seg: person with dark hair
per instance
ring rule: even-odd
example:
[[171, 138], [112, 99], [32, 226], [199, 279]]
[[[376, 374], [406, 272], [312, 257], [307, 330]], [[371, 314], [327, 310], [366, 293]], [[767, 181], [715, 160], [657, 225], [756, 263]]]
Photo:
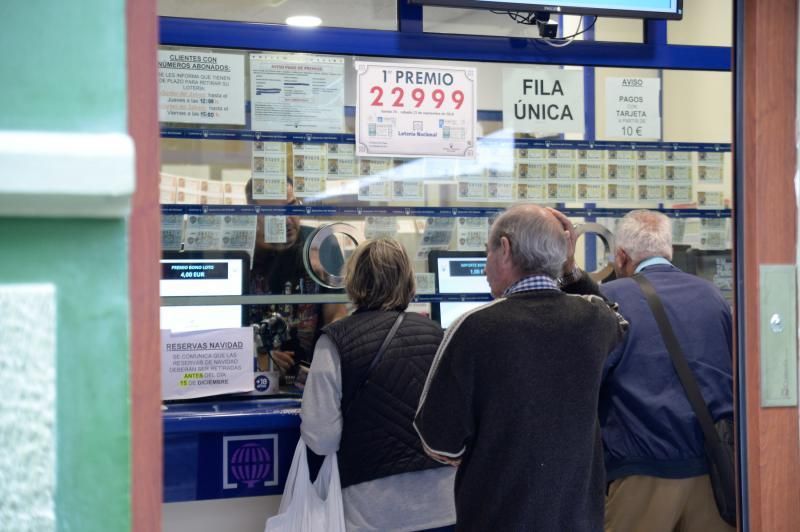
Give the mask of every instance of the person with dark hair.
[[[414, 276], [410, 261], [403, 247], [394, 239], [376, 239], [361, 244], [346, 264], [346, 290], [356, 309], [351, 315], [325, 327], [316, 347], [303, 396], [301, 434], [308, 447], [315, 453], [325, 455], [337, 452], [343, 496], [345, 519], [348, 531], [375, 530], [412, 531], [452, 525], [455, 521], [453, 494], [454, 470], [438, 463], [426, 456], [412, 426], [413, 415], [422, 390], [422, 385], [442, 336], [441, 327], [419, 314], [405, 311], [415, 292]], [[382, 356], [378, 355], [388, 336]]]
[[[457, 530], [528, 530], [540, 532], [599, 532], [603, 526], [605, 484], [599, 424], [597, 420], [598, 399], [604, 359], [623, 338], [627, 323], [597, 293], [597, 286], [574, 264], [574, 229], [562, 213], [529, 204], [512, 206], [495, 220], [488, 235], [486, 273], [494, 301], [464, 314], [449, 327], [427, 377], [414, 422], [426, 452], [437, 460], [458, 466], [455, 489]], [[580, 297], [561, 290], [590, 295]]]
[[[301, 225], [298, 216], [285, 216], [285, 240], [277, 242], [267, 241], [264, 215], [258, 214], [256, 241], [249, 281], [249, 295], [318, 294], [333, 291], [316, 283], [305, 268], [302, 254], [305, 241], [313, 231], [312, 227]], [[337, 303], [298, 303], [278, 305], [251, 305], [248, 309], [250, 322], [259, 322], [264, 316], [276, 311], [289, 321], [291, 339], [278, 349], [271, 350], [271, 356], [282, 371], [286, 372], [301, 361], [310, 362], [313, 352], [313, 348], [323, 326], [347, 314], [346, 305]], [[253, 199], [253, 180], [248, 181], [245, 190], [249, 204], [268, 206], [298, 205], [303, 203], [295, 197], [292, 179], [287, 179], [286, 190], [286, 199]], [[326, 262], [342, 264], [341, 249], [323, 248], [329, 257]]]

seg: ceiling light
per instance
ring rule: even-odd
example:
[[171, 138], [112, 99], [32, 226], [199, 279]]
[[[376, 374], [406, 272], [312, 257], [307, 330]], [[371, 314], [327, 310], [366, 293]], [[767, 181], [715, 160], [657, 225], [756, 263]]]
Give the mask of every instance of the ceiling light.
[[286, 19], [286, 24], [291, 26], [302, 27], [314, 27], [319, 26], [322, 22], [320, 18], [312, 15], [299, 15], [297, 16], [291, 16]]

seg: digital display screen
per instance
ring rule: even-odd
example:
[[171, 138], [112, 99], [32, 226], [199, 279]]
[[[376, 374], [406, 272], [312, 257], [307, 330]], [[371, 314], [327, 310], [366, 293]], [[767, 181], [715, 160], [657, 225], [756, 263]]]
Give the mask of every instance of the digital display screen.
[[548, 1], [526, 0], [409, 0], [413, 4], [468, 8], [533, 12], [540, 12], [589, 15], [624, 16], [642, 18], [660, 18], [681, 19], [683, 0], [609, 0], [605, 1], [585, 0], [552, 0]]
[[[201, 296], [242, 295], [245, 277], [249, 263], [243, 256], [234, 258], [166, 258], [161, 260], [160, 296], [164, 297], [177, 296]], [[202, 306], [161, 306], [160, 311], [161, 329], [169, 329], [175, 332], [242, 327], [242, 305], [204, 305]]]
[[[429, 258], [430, 265], [435, 265], [437, 292], [441, 294], [481, 294], [488, 295], [491, 291], [485, 273], [486, 257], [479, 253], [457, 252], [432, 252]], [[438, 320], [443, 328], [447, 328], [459, 317], [466, 312], [483, 305], [488, 301], [459, 301], [457, 302], [442, 302], [432, 305], [432, 314], [434, 319]]]
[[205, 280], [212, 279], [228, 279], [228, 262], [216, 262], [212, 261], [204, 262], [162, 262], [162, 274], [161, 278], [165, 280], [188, 279], [201, 279]]
[[466, 261], [456, 260], [450, 261], [450, 277], [485, 277], [485, 259], [483, 260], [474, 261], [470, 260]]
[[438, 292], [442, 294], [481, 293], [489, 293], [490, 289], [485, 274], [486, 259], [481, 257], [468, 258], [438, 257], [437, 265]]

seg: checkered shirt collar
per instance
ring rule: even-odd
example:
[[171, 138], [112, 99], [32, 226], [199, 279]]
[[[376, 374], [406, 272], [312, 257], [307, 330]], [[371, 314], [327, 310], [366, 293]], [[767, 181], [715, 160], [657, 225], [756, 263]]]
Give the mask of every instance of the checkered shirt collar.
[[503, 297], [519, 292], [538, 290], [560, 290], [555, 280], [545, 275], [532, 275], [521, 279], [513, 284], [504, 291]]

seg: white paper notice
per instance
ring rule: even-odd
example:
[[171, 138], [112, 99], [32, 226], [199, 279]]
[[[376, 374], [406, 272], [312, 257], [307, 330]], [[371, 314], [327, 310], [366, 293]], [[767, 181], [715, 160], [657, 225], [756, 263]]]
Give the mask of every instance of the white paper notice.
[[239, 392], [245, 392], [253, 389], [254, 376], [253, 353], [253, 333], [250, 327], [229, 329], [219, 329], [196, 332], [172, 333], [168, 330], [161, 330], [162, 376], [162, 389], [163, 399], [184, 399]]
[[252, 197], [257, 200], [264, 199], [276, 199], [287, 200], [287, 182], [285, 176], [262, 178], [253, 176], [252, 181]]
[[162, 249], [167, 250], [179, 250], [183, 241], [184, 231], [184, 215], [162, 215], [161, 220], [161, 233]]
[[489, 227], [488, 218], [458, 218], [457, 231], [457, 250], [484, 251], [488, 238]]
[[244, 55], [200, 52], [185, 52], [158, 50], [159, 70], [159, 121], [166, 122], [245, 125], [244, 81]]
[[367, 239], [388, 238], [396, 238], [397, 234], [397, 218], [390, 216], [385, 217], [375, 216], [367, 216], [365, 219], [365, 236]]
[[435, 294], [435, 274], [433, 273], [422, 272], [422, 273], [414, 273], [416, 290], [415, 291], [416, 294]]
[[420, 248], [434, 248], [439, 249], [440, 246], [448, 246], [452, 238], [453, 232], [455, 225], [455, 219], [451, 218], [428, 218], [425, 228], [421, 238]]
[[185, 250], [200, 250], [219, 249], [221, 245], [221, 237], [222, 217], [217, 215], [193, 215], [188, 217], [186, 226], [185, 239]]
[[511, 182], [491, 181], [486, 184], [487, 197], [487, 201], [492, 202], [508, 203], [514, 200], [515, 196], [515, 183]]
[[357, 153], [361, 156], [426, 156], [471, 158], [475, 157], [476, 133], [476, 68], [442, 67], [380, 63], [356, 62], [357, 77], [356, 136]]
[[264, 242], [269, 243], [287, 243], [287, 227], [286, 216], [278, 215], [276, 216], [268, 215], [263, 216], [263, 226]]
[[[256, 217], [248, 215], [190, 215], [187, 219], [184, 244], [186, 250], [241, 250], [252, 252], [256, 238]], [[165, 236], [162, 230], [162, 238]]]
[[250, 54], [251, 114], [253, 131], [277, 131], [281, 132], [300, 131], [310, 133], [344, 133], [344, 58], [303, 54], [275, 53]]
[[424, 183], [418, 180], [416, 181], [393, 181], [392, 186], [392, 199], [400, 201], [409, 201], [413, 200], [420, 201], [424, 201], [425, 196], [424, 191]]
[[546, 184], [541, 184], [519, 183], [517, 186], [517, 200], [546, 200]]
[[584, 106], [583, 73], [575, 70], [546, 70], [526, 68], [511, 68], [504, 70], [503, 81], [503, 127], [518, 133], [584, 133]]
[[246, 215], [222, 215], [223, 222], [222, 226], [221, 249], [226, 250], [244, 250], [252, 253], [254, 247], [256, 242], [256, 229], [257, 217]]
[[639, 140], [658, 140], [661, 135], [660, 99], [661, 81], [657, 78], [606, 78], [606, 136], [610, 138], [617, 138]]

